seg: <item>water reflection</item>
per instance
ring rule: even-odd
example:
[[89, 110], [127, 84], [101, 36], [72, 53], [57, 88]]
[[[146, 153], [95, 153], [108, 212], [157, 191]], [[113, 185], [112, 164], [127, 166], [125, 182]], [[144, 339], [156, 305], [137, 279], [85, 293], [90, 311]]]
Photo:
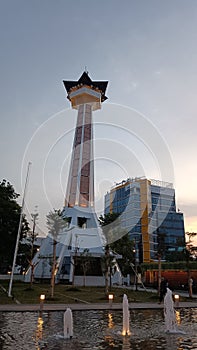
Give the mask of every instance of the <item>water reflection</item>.
[[109, 312], [108, 315], [108, 328], [113, 328], [114, 326], [113, 317], [112, 313]]
[[130, 344], [130, 338], [127, 336], [125, 336], [123, 337], [122, 350], [130, 350], [131, 349]]
[[37, 322], [36, 336], [36, 340], [37, 346], [36, 350], [40, 350], [40, 344], [42, 340], [43, 334], [43, 324], [44, 322], [42, 316], [39, 316]]
[[181, 320], [180, 311], [179, 310], [175, 310], [175, 314], [176, 320], [177, 325], [180, 325], [181, 324]]
[[[115, 344], [114, 337], [110, 336], [112, 335], [109, 335], [105, 336], [105, 342], [104, 340], [103, 345], [105, 344], [107, 346], [106, 349], [110, 349], [115, 347]], [[105, 349], [105, 348], [106, 347], [102, 348]]]
[[63, 312], [44, 312], [42, 317], [36, 313], [30, 313], [26, 312], [22, 313], [0, 313], [0, 349], [12, 350], [39, 350], [43, 349], [52, 350], [91, 350], [95, 349], [102, 350], [145, 350], [197, 350], [197, 309], [180, 309], [176, 314], [178, 322], [178, 327], [186, 333], [182, 335], [178, 334], [168, 335], [164, 333], [164, 323], [163, 310], [130, 310], [130, 324], [131, 336], [122, 337], [121, 333], [122, 329], [122, 312], [114, 310], [109, 311], [73, 311], [74, 336], [70, 341], [63, 338]]

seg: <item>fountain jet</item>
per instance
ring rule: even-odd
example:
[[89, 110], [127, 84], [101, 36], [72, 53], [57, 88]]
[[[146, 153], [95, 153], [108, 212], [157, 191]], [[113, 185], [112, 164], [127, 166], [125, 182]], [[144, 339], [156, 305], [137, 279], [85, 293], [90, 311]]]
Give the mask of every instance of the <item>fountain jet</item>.
[[128, 299], [126, 294], [124, 294], [123, 297], [123, 325], [122, 334], [123, 336], [130, 335], [131, 333], [129, 327], [129, 323], [130, 319], [129, 310]]
[[177, 326], [176, 315], [174, 307], [174, 302], [172, 296], [172, 292], [168, 287], [164, 299], [164, 310], [165, 324], [166, 332], [169, 333], [175, 333], [186, 334], [178, 329]]
[[73, 334], [73, 321], [72, 312], [70, 308], [67, 308], [64, 314], [64, 338], [68, 339], [72, 338]]

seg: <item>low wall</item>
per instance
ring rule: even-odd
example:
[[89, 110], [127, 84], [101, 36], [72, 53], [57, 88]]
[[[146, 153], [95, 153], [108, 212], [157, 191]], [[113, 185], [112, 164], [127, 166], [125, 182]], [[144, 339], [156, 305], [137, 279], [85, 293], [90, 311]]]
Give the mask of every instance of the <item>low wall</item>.
[[[15, 275], [14, 274], [13, 279], [16, 280], [24, 281], [25, 277], [24, 275]], [[3, 275], [5, 274], [1, 275], [0, 276], [0, 280], [10, 280], [10, 275], [7, 274]]]
[[[85, 279], [85, 286], [105, 286], [105, 278], [102, 276], [86, 276]], [[74, 285], [77, 286], [84, 286], [84, 278], [81, 276], [75, 276], [74, 279]]]

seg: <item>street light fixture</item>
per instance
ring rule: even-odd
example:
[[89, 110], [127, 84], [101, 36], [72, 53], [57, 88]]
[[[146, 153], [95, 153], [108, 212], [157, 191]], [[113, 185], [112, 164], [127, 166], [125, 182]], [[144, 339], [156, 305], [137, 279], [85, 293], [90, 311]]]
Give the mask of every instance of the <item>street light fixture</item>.
[[179, 305], [180, 296], [177, 294], [175, 294], [174, 297], [175, 302], [175, 306], [178, 307]]
[[137, 253], [136, 244], [136, 240], [135, 238], [134, 243], [135, 245], [133, 249], [134, 257], [134, 269], [135, 277], [135, 281], [134, 286], [135, 284], [135, 289], [137, 292], [138, 288], [138, 280], [137, 265]]
[[114, 298], [114, 295], [113, 294], [109, 294], [108, 296], [110, 308], [112, 307], [112, 303]]
[[40, 296], [40, 313], [42, 313], [43, 309], [44, 302], [45, 298], [45, 296], [46, 295], [42, 294]]

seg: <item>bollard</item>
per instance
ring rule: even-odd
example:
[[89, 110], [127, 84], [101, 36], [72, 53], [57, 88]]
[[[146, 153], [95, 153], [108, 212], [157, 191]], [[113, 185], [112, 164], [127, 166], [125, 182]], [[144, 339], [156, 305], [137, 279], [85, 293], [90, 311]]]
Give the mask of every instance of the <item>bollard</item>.
[[175, 294], [174, 297], [175, 302], [175, 306], [178, 307], [179, 305], [179, 300], [180, 298], [178, 294]]
[[44, 302], [45, 298], [45, 296], [46, 295], [42, 294], [40, 296], [40, 313], [42, 313], [43, 309]]
[[114, 296], [113, 294], [109, 294], [108, 296], [110, 308], [112, 307], [112, 304]]

